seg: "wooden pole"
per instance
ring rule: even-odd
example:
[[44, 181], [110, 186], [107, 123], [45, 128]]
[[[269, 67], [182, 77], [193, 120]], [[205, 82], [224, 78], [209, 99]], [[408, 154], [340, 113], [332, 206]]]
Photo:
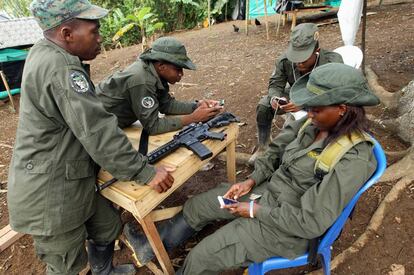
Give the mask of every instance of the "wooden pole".
[[363, 0], [363, 8], [362, 13], [363, 13], [362, 32], [362, 45], [361, 45], [363, 56], [362, 64], [361, 66], [362, 72], [365, 72], [365, 59], [366, 39], [366, 27], [367, 9], [367, 0]]
[[3, 72], [3, 71], [0, 70], [0, 75], [2, 79], [4, 85], [8, 94], [9, 100], [10, 98], [11, 105], [14, 111], [15, 113], [16, 111], [14, 104], [14, 103], [11, 92], [10, 93], [10, 89], [5, 76]]
[[210, 9], [211, 4], [211, 0], [208, 0], [208, 22], [209, 30], [211, 30], [211, 23], [210, 19], [211, 13], [211, 7]]
[[264, 7], [265, 19], [266, 31], [266, 35], [268, 41], [269, 39], [269, 28], [268, 24], [267, 9], [267, 2], [266, 0], [262, 0], [264, 1]]
[[227, 14], [228, 2], [226, 2], [225, 7], [225, 21], [227, 21]]
[[280, 10], [277, 17], [277, 26], [276, 37], [278, 37], [280, 28], [280, 23], [282, 19], [282, 15]]
[[246, 4], [245, 17], [245, 25], [246, 35], [248, 35], [248, 28], [249, 12], [249, 1], [251, 0], [246, 0]]

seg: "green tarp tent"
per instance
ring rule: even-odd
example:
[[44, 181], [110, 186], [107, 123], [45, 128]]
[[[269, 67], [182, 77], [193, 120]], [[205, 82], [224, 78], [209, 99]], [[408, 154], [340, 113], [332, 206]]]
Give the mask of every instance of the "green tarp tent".
[[[20, 92], [20, 86], [22, 73], [25, 59], [26, 59], [28, 52], [24, 50], [10, 48], [8, 49], [0, 49], [0, 69], [5, 75], [10, 89], [12, 94], [16, 94]], [[0, 99], [5, 99], [8, 95], [3, 81], [0, 81]]]

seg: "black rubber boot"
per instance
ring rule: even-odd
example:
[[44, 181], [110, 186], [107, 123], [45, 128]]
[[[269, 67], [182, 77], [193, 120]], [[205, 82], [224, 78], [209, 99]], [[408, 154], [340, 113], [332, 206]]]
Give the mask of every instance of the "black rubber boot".
[[254, 154], [250, 157], [249, 162], [248, 160], [249, 165], [254, 166], [254, 164], [255, 160], [265, 152], [270, 142], [271, 124], [269, 125], [258, 125], [258, 145], [257, 149]]
[[[168, 252], [184, 242], [196, 232], [191, 226], [189, 226], [185, 220], [182, 211], [171, 219], [163, 222], [157, 227], [160, 237], [167, 251]], [[133, 251], [133, 255], [139, 267], [145, 265], [153, 259], [155, 255], [144, 233], [136, 230], [131, 224], [127, 223], [124, 227], [125, 244]]]
[[114, 250], [114, 241], [107, 245], [100, 245], [96, 244], [93, 240], [89, 240], [87, 245], [88, 249], [88, 258], [92, 274], [95, 275], [134, 275], [136, 272], [135, 266], [132, 264], [126, 264], [113, 267], [112, 263], [113, 256]]

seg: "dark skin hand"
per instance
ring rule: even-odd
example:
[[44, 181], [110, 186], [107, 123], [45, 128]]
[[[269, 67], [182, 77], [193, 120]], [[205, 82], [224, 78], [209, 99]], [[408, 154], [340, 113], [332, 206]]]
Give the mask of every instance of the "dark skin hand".
[[170, 189], [174, 182], [174, 178], [171, 174], [171, 172], [175, 171], [175, 168], [164, 166], [159, 166], [155, 168], [156, 170], [156, 174], [155, 176], [147, 185], [159, 193], [162, 193]]
[[[223, 197], [232, 199], [236, 200], [242, 196], [248, 194], [255, 185], [255, 181], [252, 179], [248, 179], [244, 181], [239, 183], [237, 183], [232, 185]], [[225, 205], [221, 208], [227, 209], [234, 215], [242, 217], [249, 218], [250, 216], [249, 208], [250, 206], [249, 202], [241, 202], [229, 205]], [[256, 210], [257, 212], [261, 205], [254, 204], [253, 212], [255, 216]]]
[[278, 108], [286, 112], [296, 112], [300, 110], [302, 109], [291, 102], [287, 102], [289, 103], [282, 105], [277, 102], [277, 100], [272, 100], [271, 103], [272, 108], [275, 110]]
[[183, 125], [187, 125], [191, 123], [204, 122], [212, 118], [218, 114], [223, 110], [223, 106], [217, 106], [211, 107], [199, 106], [198, 108], [194, 110], [191, 114], [185, 115], [181, 118]]
[[[250, 218], [250, 210], [249, 212], [250, 207], [250, 203], [248, 202], [239, 202], [239, 203], [228, 205], [224, 205], [222, 208], [228, 209], [230, 213], [231, 213], [234, 215], [246, 218]], [[257, 211], [259, 210], [261, 206], [258, 204], [254, 203], [253, 210], [253, 216], [256, 216]]]

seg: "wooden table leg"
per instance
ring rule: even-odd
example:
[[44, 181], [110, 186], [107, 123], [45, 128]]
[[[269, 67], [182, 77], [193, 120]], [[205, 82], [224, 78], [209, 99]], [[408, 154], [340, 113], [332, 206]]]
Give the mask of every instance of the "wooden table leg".
[[143, 229], [158, 260], [164, 273], [173, 275], [175, 272], [169, 257], [161, 240], [158, 232], [152, 219], [150, 215], [148, 215], [142, 219], [138, 219]]
[[226, 148], [226, 156], [227, 168], [227, 172], [228, 182], [232, 184], [236, 183], [236, 151], [235, 153], [236, 145], [236, 140], [234, 140], [234, 141], [228, 144]]
[[293, 30], [296, 25], [297, 14], [297, 10], [294, 10], [293, 16], [292, 17], [291, 30]]

